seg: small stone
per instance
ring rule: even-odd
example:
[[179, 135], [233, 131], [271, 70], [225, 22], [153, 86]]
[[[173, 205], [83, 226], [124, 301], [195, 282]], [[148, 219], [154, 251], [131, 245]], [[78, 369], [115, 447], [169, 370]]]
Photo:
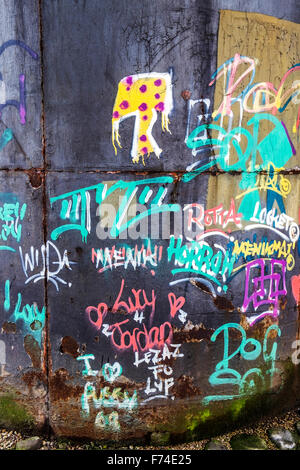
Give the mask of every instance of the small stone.
[[220, 441], [217, 439], [213, 439], [207, 443], [204, 448], [204, 450], [228, 450], [226, 446]]
[[163, 433], [161, 432], [153, 432], [151, 435], [151, 443], [153, 444], [162, 446], [168, 444], [170, 439], [170, 433], [168, 432]]
[[296, 450], [297, 443], [296, 445], [296, 443], [297, 439], [294, 434], [290, 432], [290, 431], [283, 428], [271, 428], [268, 432], [271, 441], [281, 450]]
[[231, 438], [230, 443], [231, 446], [233, 450], [264, 450], [268, 449], [267, 443], [266, 443], [264, 439], [260, 438], [258, 435], [254, 434], [239, 434], [241, 435], [236, 435]]
[[300, 433], [300, 422], [297, 422], [296, 425], [296, 429], [299, 435]]
[[27, 439], [18, 441], [16, 445], [16, 450], [37, 450], [41, 448], [42, 444], [42, 440], [38, 437], [32, 437]]

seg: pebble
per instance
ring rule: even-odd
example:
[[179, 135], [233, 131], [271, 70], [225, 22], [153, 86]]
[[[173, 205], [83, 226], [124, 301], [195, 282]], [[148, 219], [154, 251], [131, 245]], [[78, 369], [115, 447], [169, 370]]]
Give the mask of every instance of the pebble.
[[271, 441], [281, 450], [296, 450], [297, 444], [297, 440], [298, 440], [293, 433], [286, 429], [282, 428], [271, 428], [268, 432]]
[[212, 440], [208, 442], [204, 448], [204, 450], [228, 450], [227, 448], [220, 440], [216, 439], [212, 439]]
[[234, 436], [230, 439], [230, 444], [233, 450], [267, 450], [268, 448], [266, 441], [259, 436], [255, 434], [238, 434]]
[[43, 443], [41, 439], [38, 437], [32, 437], [27, 439], [18, 441], [16, 445], [16, 450], [37, 450], [41, 448]]
[[156, 445], [161, 446], [168, 444], [170, 437], [170, 433], [168, 432], [152, 432], [151, 437], [151, 443]]

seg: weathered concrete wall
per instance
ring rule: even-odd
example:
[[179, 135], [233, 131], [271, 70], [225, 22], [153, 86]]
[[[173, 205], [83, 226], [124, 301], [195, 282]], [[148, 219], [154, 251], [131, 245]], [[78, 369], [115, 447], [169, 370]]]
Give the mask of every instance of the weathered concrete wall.
[[30, 425], [59, 434], [111, 440], [146, 439], [155, 431], [170, 433], [172, 440], [213, 434], [258, 418], [261, 414], [274, 413], [298, 404], [299, 204], [299, 142], [300, 110], [299, 6], [296, 2], [180, 1], [140, 1], [52, 0], [1, 1], [0, 56], [1, 166], [1, 253], [3, 269], [0, 284], [1, 325], [0, 352], [0, 423], [12, 427]]

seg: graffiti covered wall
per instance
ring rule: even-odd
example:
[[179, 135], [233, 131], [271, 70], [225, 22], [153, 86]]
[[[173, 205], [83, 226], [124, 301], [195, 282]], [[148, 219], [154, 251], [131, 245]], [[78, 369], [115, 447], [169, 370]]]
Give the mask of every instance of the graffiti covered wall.
[[2, 275], [0, 282], [1, 321], [0, 356], [0, 422], [6, 425], [50, 426], [56, 434], [104, 439], [146, 439], [155, 431], [165, 432], [175, 439], [211, 434], [298, 404], [299, 296], [300, 289], [299, 194], [300, 61], [299, 52], [300, 27], [297, 7], [282, 13], [267, 1], [265, 9], [238, 11], [234, 1], [225, 9], [224, 2], [143, 2], [132, 12], [125, 2], [70, 1], [27, 1], [22, 7], [13, 1], [5, 10], [0, 50], [1, 182], [0, 200]]

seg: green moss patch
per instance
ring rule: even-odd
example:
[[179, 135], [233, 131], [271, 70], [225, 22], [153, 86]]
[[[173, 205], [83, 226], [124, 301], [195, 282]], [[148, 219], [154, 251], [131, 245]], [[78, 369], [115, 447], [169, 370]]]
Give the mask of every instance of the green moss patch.
[[15, 398], [12, 394], [7, 394], [0, 397], [0, 425], [7, 428], [20, 429], [25, 429], [32, 428], [34, 424], [33, 417], [28, 413], [26, 409], [17, 402]]

